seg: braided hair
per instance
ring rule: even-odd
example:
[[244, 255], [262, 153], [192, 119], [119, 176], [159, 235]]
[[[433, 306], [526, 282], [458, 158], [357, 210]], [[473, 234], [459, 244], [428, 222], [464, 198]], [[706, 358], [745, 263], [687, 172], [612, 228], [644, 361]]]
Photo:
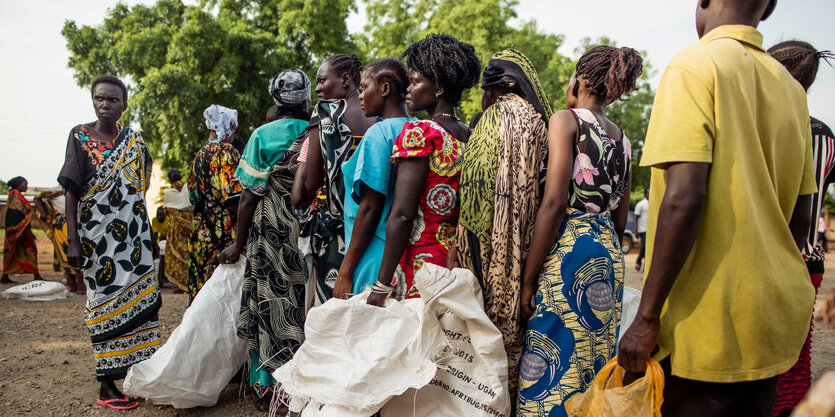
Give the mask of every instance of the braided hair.
[[433, 83], [444, 90], [443, 97], [454, 105], [458, 105], [464, 91], [475, 86], [479, 79], [481, 69], [481, 65], [472, 45], [461, 41], [452, 36], [445, 34], [430, 34], [424, 39], [413, 44], [401, 55], [401, 59], [405, 58], [409, 69], [419, 72]]
[[398, 59], [392, 58], [382, 58], [371, 62], [366, 66], [365, 70], [373, 79], [379, 83], [387, 80], [393, 88], [400, 99], [404, 99], [406, 94], [406, 90], [409, 85], [408, 71], [404, 63]]
[[335, 72], [340, 77], [344, 74], [349, 74], [351, 80], [357, 88], [360, 84], [361, 74], [363, 70], [363, 65], [356, 55], [337, 54], [330, 57], [325, 60], [325, 63], [328, 63]]
[[576, 76], [584, 76], [586, 84], [593, 94], [602, 98], [606, 104], [610, 104], [616, 100], [636, 89], [636, 81], [642, 73], [643, 60], [636, 50], [627, 47], [617, 48], [605, 45], [601, 45], [592, 48], [579, 59], [576, 66]]
[[820, 61], [823, 58], [828, 64], [830, 59], [835, 58], [835, 54], [829, 51], [819, 51], [807, 42], [793, 40], [783, 42], [773, 46], [768, 49], [768, 53], [776, 60], [781, 63], [802, 86], [807, 92], [813, 83], [816, 77]]

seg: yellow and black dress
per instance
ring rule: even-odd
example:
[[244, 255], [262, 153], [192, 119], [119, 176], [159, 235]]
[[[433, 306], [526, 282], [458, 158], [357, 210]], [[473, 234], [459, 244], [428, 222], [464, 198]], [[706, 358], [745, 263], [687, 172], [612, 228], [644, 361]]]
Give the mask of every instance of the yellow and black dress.
[[83, 261], [83, 272], [87, 290], [85, 318], [94, 348], [97, 380], [104, 381], [122, 379], [132, 365], [148, 358], [155, 352], [159, 344], [158, 312], [161, 302], [152, 252], [151, 231], [144, 196], [149, 180], [150, 157], [142, 137], [130, 128], [119, 126], [119, 133], [114, 141], [94, 138], [83, 124], [70, 131], [65, 162], [57, 181], [66, 189], [80, 196], [78, 215]]

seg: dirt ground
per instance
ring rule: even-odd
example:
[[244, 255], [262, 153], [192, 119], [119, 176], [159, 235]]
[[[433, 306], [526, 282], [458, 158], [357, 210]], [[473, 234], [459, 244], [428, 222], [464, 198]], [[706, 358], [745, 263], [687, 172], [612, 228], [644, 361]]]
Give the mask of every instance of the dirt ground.
[[[116, 415], [120, 413], [96, 405], [98, 385], [94, 377], [94, 364], [91, 346], [83, 321], [84, 296], [72, 295], [68, 299], [49, 302], [32, 302], [0, 299], [0, 400], [0, 415], [73, 416], [93, 416]], [[242, 385], [233, 383], [224, 390], [216, 407], [178, 410], [171, 407], [141, 404], [139, 408], [128, 413], [132, 416], [257, 416], [266, 414], [257, 412], [252, 404], [252, 397]], [[835, 370], [835, 329], [818, 324], [814, 330], [812, 353], [813, 378], [817, 379], [826, 372]], [[173, 293], [174, 289], [170, 283], [162, 290], [163, 306], [160, 312], [162, 336], [166, 339], [179, 323], [187, 306], [187, 295]], [[46, 279], [63, 282], [62, 277], [51, 270], [52, 249], [46, 238], [39, 240], [39, 266]], [[827, 293], [835, 284], [835, 255], [827, 263], [827, 271], [818, 300], [819, 306]], [[637, 288], [641, 288], [641, 276], [634, 268], [637, 249], [627, 256], [627, 285]], [[20, 283], [30, 282], [31, 276], [12, 277]], [[11, 284], [0, 284], [0, 291], [10, 288]]]

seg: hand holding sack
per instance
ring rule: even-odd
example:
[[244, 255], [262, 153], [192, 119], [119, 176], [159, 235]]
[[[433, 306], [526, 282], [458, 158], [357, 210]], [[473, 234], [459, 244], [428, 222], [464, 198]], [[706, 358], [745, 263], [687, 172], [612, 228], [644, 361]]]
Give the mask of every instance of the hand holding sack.
[[618, 365], [616, 356], [606, 364], [597, 374], [591, 386], [586, 392], [576, 394], [566, 401], [565, 407], [569, 416], [578, 417], [661, 417], [661, 406], [663, 402], [664, 374], [660, 365], [655, 359], [650, 359], [644, 376], [627, 386], [623, 386], [623, 368]]

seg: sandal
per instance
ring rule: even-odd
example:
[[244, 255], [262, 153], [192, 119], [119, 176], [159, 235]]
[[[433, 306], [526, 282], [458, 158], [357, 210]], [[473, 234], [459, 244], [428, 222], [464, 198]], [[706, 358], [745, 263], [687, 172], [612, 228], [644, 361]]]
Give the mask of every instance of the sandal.
[[[123, 398], [116, 398], [107, 400], [97, 399], [97, 404], [101, 406], [110, 408], [116, 410], [128, 410], [133, 409], [138, 407], [138, 402], [130, 400], [127, 395]], [[113, 404], [119, 402], [126, 403], [129, 405], [120, 406]]]

